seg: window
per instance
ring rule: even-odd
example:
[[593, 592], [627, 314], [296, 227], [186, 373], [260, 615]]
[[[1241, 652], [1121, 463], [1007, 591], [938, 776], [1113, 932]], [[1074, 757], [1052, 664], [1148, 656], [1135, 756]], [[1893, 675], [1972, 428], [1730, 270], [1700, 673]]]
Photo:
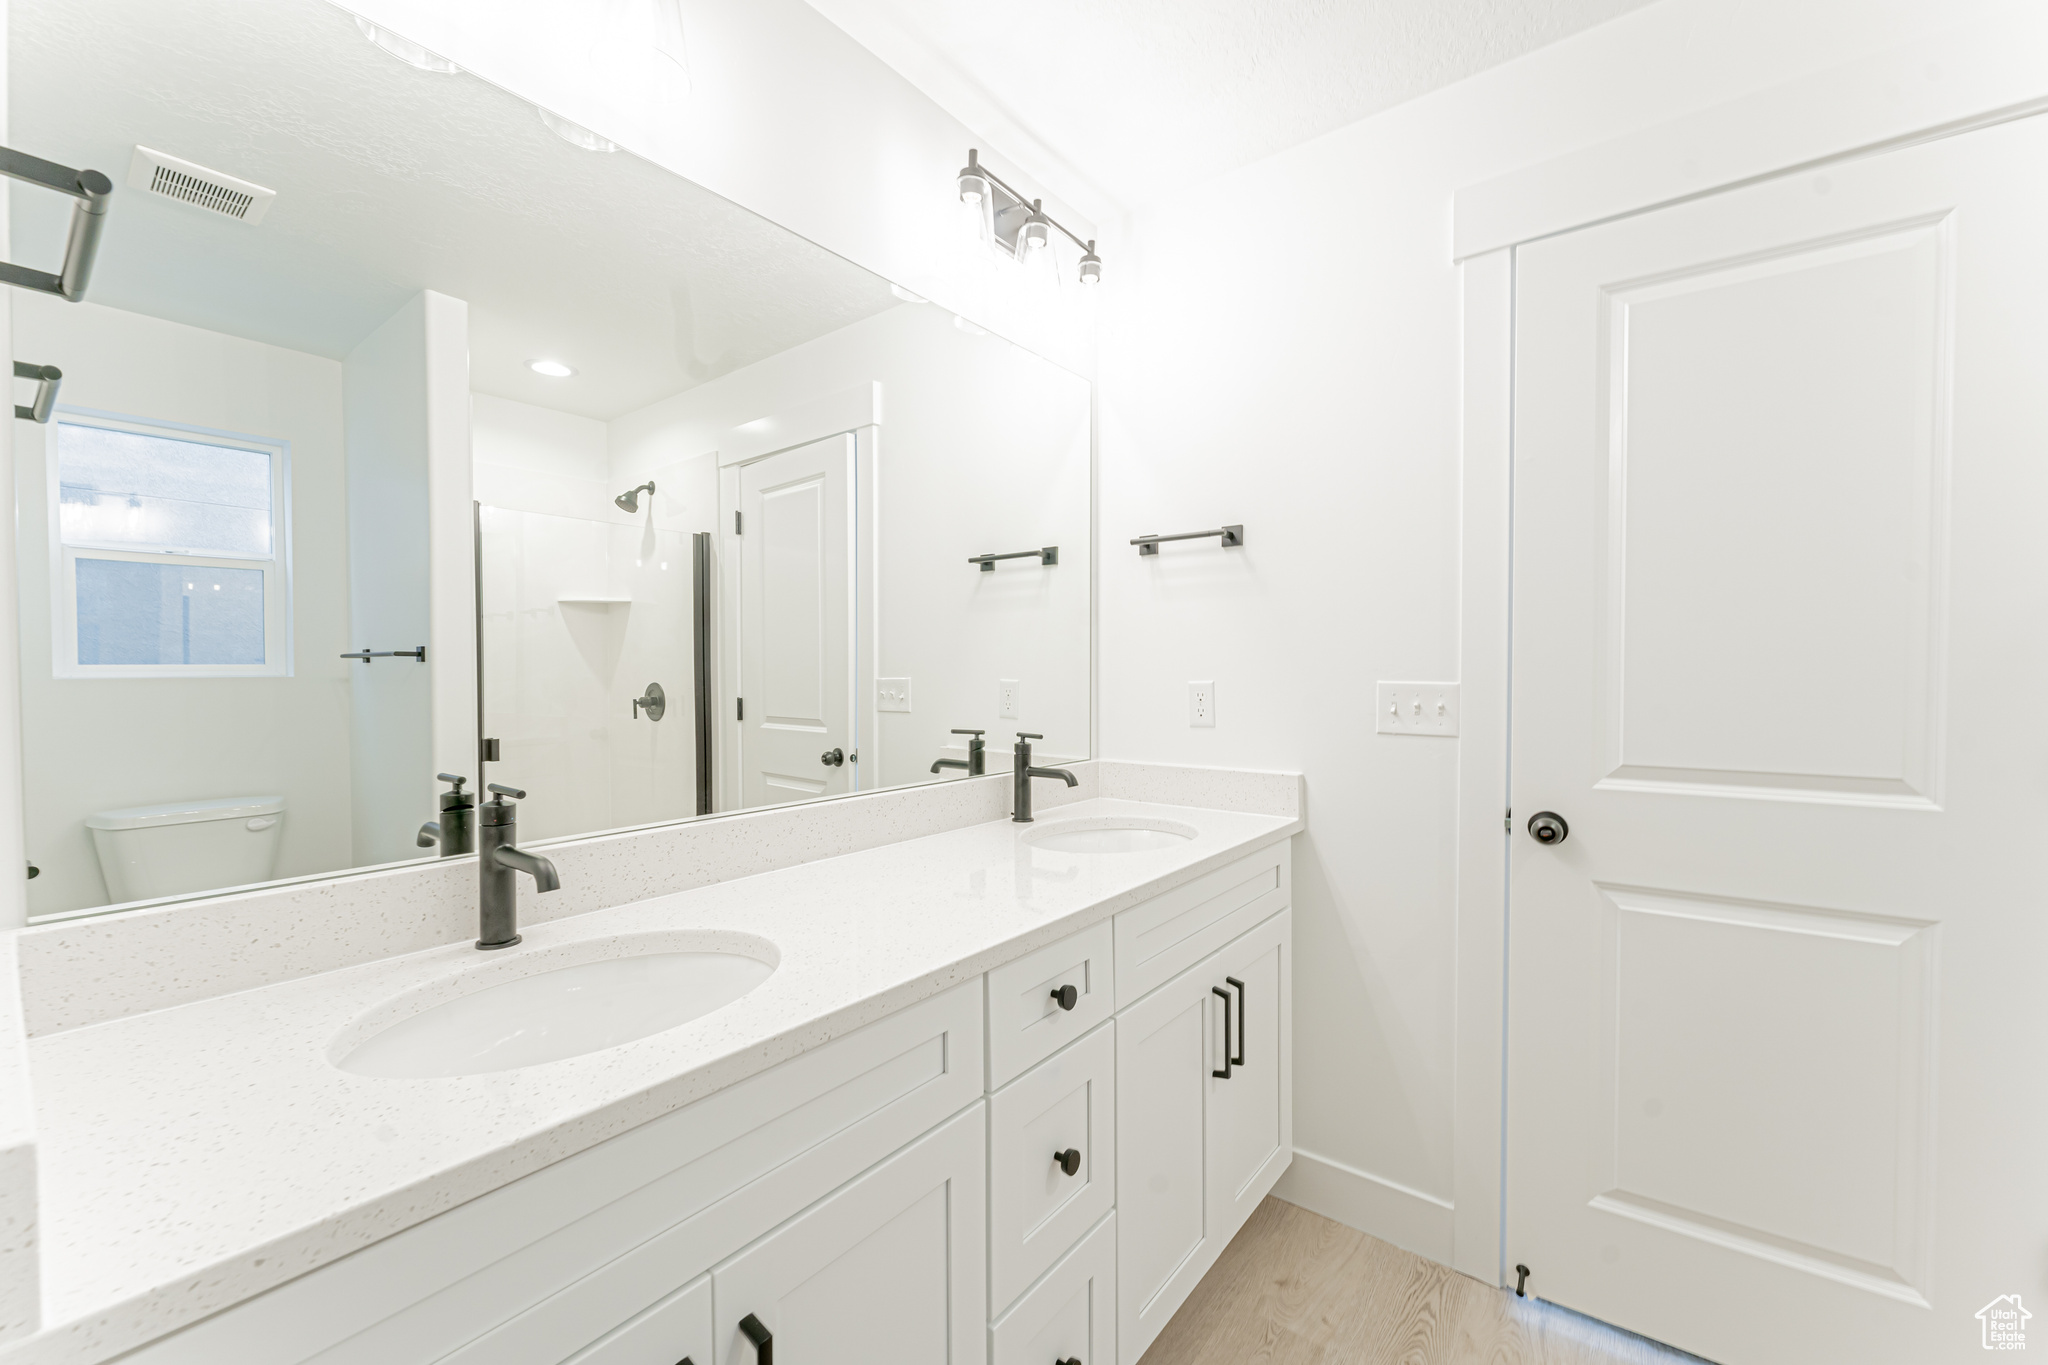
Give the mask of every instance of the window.
[[54, 671], [58, 677], [235, 676], [283, 675], [290, 671], [287, 565], [288, 446], [277, 442], [104, 416], [60, 411], [50, 435]]

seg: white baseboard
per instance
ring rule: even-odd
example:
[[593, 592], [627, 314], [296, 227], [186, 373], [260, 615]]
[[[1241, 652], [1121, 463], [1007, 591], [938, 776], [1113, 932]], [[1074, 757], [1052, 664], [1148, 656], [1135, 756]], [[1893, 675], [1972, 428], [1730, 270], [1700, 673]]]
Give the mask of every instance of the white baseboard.
[[1449, 1264], [1452, 1258], [1454, 1218], [1451, 1203], [1297, 1147], [1292, 1164], [1272, 1191], [1276, 1197], [1439, 1263]]

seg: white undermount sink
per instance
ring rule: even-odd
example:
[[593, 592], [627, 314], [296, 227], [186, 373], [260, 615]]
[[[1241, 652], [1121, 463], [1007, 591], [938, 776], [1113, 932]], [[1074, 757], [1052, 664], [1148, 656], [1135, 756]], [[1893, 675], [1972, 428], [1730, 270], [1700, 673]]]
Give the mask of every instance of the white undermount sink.
[[1023, 835], [1024, 843], [1053, 852], [1077, 854], [1111, 854], [1155, 851], [1175, 847], [1195, 837], [1197, 832], [1194, 828], [1174, 821], [1146, 818], [1092, 817], [1062, 821], [1035, 829]]
[[493, 1073], [595, 1053], [689, 1023], [745, 996], [774, 972], [778, 958], [772, 945], [751, 936], [653, 933], [563, 945], [480, 965], [387, 1000], [354, 1022], [336, 1038], [328, 1056], [343, 1071], [384, 1078], [430, 1078]]

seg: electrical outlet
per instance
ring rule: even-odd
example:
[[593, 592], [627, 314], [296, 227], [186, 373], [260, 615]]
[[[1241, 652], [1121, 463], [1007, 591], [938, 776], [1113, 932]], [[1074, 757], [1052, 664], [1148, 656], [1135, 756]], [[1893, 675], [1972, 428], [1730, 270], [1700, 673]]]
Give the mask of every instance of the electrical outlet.
[[1376, 688], [1377, 733], [1445, 737], [1458, 735], [1459, 685], [1455, 683], [1406, 683], [1380, 682]]
[[896, 712], [907, 713], [911, 711], [911, 680], [907, 678], [877, 678], [877, 710], [883, 712]]
[[1215, 683], [1211, 681], [1190, 681], [1188, 685], [1189, 726], [1199, 728], [1213, 728], [1215, 724]]
[[1018, 680], [1003, 679], [998, 682], [999, 698], [999, 719], [1018, 719], [1020, 715], [1020, 684]]

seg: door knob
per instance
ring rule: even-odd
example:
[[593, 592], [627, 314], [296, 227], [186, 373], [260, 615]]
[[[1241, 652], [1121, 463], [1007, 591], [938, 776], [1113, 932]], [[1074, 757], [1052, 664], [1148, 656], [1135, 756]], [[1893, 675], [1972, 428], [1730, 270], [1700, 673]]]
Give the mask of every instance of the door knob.
[[1066, 1175], [1071, 1176], [1076, 1175], [1081, 1165], [1082, 1155], [1078, 1148], [1070, 1148], [1055, 1152], [1054, 1157], [1055, 1162]]
[[1554, 845], [1564, 842], [1569, 833], [1569, 825], [1563, 817], [1553, 812], [1541, 811], [1532, 816], [1527, 823], [1528, 832], [1541, 844]]
[[836, 767], [842, 765], [844, 761], [843, 751], [836, 747], [821, 754], [821, 763], [826, 766]]
[[1050, 997], [1055, 1000], [1063, 1011], [1071, 1011], [1076, 1007], [1078, 1000], [1078, 989], [1070, 983], [1051, 990]]

